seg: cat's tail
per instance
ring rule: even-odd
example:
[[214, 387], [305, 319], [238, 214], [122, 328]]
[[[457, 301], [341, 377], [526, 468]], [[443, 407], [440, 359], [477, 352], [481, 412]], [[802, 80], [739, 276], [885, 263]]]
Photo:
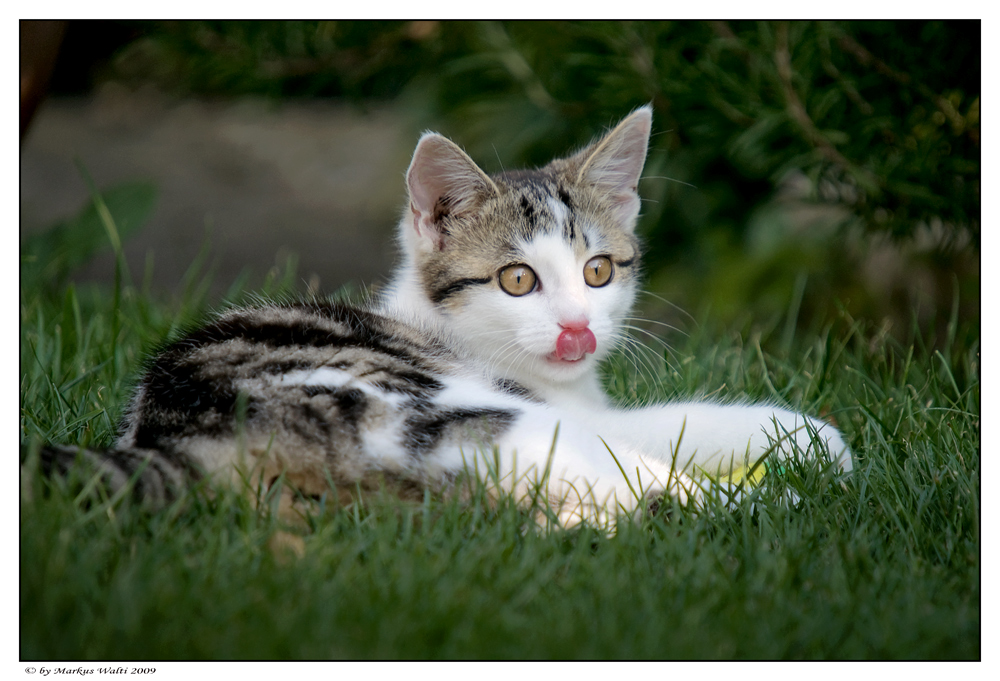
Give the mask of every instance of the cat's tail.
[[189, 466], [159, 450], [131, 448], [116, 448], [98, 450], [75, 446], [45, 444], [27, 453], [21, 465], [21, 481], [22, 501], [30, 500], [34, 487], [33, 481], [39, 479], [72, 479], [81, 484], [85, 492], [96, 491], [100, 487], [109, 499], [131, 495], [136, 500], [156, 508], [161, 507], [180, 497], [198, 475]]

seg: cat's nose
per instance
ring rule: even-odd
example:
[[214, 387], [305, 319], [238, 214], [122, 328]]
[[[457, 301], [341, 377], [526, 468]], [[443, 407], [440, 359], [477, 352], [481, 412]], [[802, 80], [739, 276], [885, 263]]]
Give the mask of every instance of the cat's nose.
[[558, 359], [566, 361], [576, 361], [581, 359], [587, 354], [593, 354], [596, 350], [596, 338], [590, 329], [587, 321], [583, 320], [582, 324], [577, 322], [565, 323], [560, 323], [562, 330], [557, 339], [555, 355]]

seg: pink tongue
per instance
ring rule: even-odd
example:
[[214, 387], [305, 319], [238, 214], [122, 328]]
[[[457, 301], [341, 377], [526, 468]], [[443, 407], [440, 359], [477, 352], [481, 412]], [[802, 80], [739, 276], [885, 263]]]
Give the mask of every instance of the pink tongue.
[[581, 329], [566, 329], [561, 332], [557, 340], [555, 356], [560, 360], [575, 361], [581, 359], [586, 354], [596, 352], [596, 339], [592, 331], [588, 328]]

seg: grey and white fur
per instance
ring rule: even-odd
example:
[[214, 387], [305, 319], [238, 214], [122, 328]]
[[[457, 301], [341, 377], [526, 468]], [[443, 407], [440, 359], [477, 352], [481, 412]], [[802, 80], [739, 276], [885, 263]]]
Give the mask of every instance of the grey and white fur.
[[331, 482], [344, 502], [355, 489], [389, 488], [404, 496], [421, 496], [425, 490], [446, 491], [463, 475], [473, 471], [521, 499], [542, 487], [560, 524], [607, 523], [642, 506], [643, 497], [673, 494], [686, 501], [699, 497], [698, 476], [704, 472], [722, 474], [768, 455], [781, 456], [796, 451], [829, 457], [843, 470], [851, 470], [851, 455], [839, 432], [830, 424], [775, 406], [679, 402], [632, 409], [614, 408], [600, 386], [597, 365], [620, 340], [637, 291], [640, 247], [634, 232], [640, 206], [637, 188], [647, 149], [653, 112], [643, 106], [586, 149], [536, 170], [487, 175], [454, 143], [432, 132], [421, 136], [406, 177], [410, 200], [398, 227], [402, 262], [384, 293], [365, 304], [306, 302], [232, 310], [175, 342], [151, 360], [123, 418], [120, 437], [112, 449], [98, 452], [55, 446], [42, 448], [42, 465], [49, 472], [63, 472], [83, 460], [100, 469], [113, 487], [134, 479], [138, 496], [155, 502], [174, 498], [196, 480], [265, 488], [281, 477], [292, 491], [308, 497], [331, 493]]

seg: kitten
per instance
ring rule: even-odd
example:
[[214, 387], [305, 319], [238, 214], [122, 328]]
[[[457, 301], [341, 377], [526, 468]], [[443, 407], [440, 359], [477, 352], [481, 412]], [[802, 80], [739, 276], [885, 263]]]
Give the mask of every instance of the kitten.
[[[561, 524], [607, 524], [667, 492], [687, 501], [702, 494], [693, 476], [731, 474], [769, 454], [780, 456], [797, 451], [829, 455], [843, 471], [852, 469], [850, 452], [834, 426], [778, 407], [687, 402], [628, 409], [613, 408], [598, 379], [598, 363], [623, 339], [623, 325], [637, 293], [640, 249], [634, 232], [640, 205], [637, 189], [651, 129], [651, 109], [643, 106], [588, 148], [537, 170], [486, 175], [459, 147], [437, 133], [421, 137], [406, 176], [410, 202], [398, 227], [403, 262], [381, 297], [365, 305], [311, 302], [232, 310], [174, 343], [152, 359], [123, 418], [120, 439], [109, 452], [81, 451], [74, 447], [43, 448], [42, 467], [64, 473], [80, 457], [99, 467], [113, 489], [134, 479], [138, 495], [156, 502], [170, 499], [196, 479], [266, 488], [280, 477], [301, 495], [316, 496], [336, 491], [345, 502], [353, 490], [389, 487], [401, 495], [420, 497], [425, 489], [447, 491], [467, 471], [524, 499], [541, 486]], [[281, 508], [290, 510], [293, 496], [286, 491]]]

